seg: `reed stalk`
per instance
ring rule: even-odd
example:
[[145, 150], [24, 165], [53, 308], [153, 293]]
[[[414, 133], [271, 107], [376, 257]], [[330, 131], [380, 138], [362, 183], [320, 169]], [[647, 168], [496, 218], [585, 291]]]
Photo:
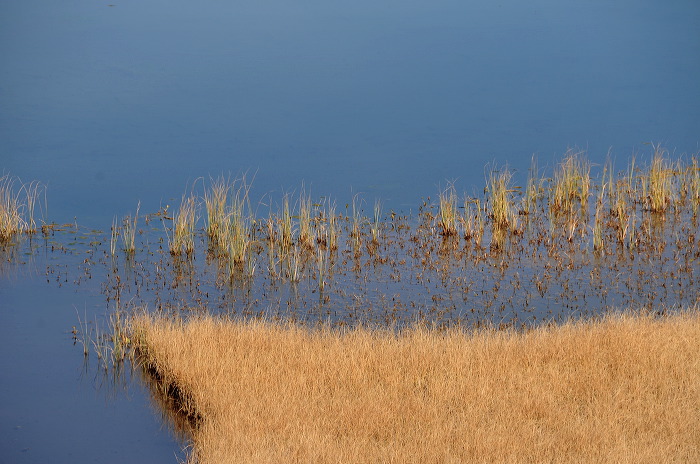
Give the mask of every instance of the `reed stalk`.
[[280, 232], [281, 242], [282, 246], [285, 250], [290, 248], [293, 242], [293, 231], [292, 218], [290, 210], [289, 201], [289, 195], [285, 194], [283, 198], [283, 206], [282, 217], [279, 225], [280, 227]]
[[628, 230], [629, 224], [629, 220], [627, 194], [622, 187], [618, 184], [614, 190], [613, 199], [614, 197], [613, 214], [617, 220], [616, 228], [618, 240], [621, 245], [624, 245]]
[[337, 221], [336, 206], [335, 202], [330, 202], [330, 199], [327, 206], [327, 221], [328, 219], [326, 234], [327, 232], [327, 240], [328, 246], [331, 251], [338, 249], [338, 226]]
[[45, 188], [43, 188], [42, 184], [37, 181], [33, 181], [21, 187], [25, 193], [26, 203], [25, 201], [26, 217], [25, 223], [26, 225], [26, 232], [30, 234], [36, 233], [37, 229], [37, 225], [35, 219], [35, 210], [37, 201], [43, 192], [44, 196], [44, 205], [46, 202]]
[[381, 201], [377, 199], [375, 202], [373, 210], [373, 221], [370, 228], [371, 233], [372, 237], [372, 241], [375, 245], [379, 243], [379, 236], [381, 228]]
[[352, 208], [351, 227], [351, 231], [350, 235], [353, 240], [353, 244], [356, 255], [358, 253], [361, 246], [362, 239], [361, 238], [362, 219], [361, 212], [361, 203], [362, 201], [358, 194], [354, 194], [352, 200]]
[[135, 252], [135, 238], [137, 231], [138, 216], [140, 208], [140, 200], [137, 205], [136, 212], [134, 216], [128, 215], [123, 219], [122, 232], [123, 249], [129, 256]]
[[113, 258], [116, 255], [117, 243], [119, 235], [119, 230], [118, 221], [116, 216], [114, 216], [111, 228], [110, 239], [110, 254]]
[[287, 266], [287, 277], [292, 283], [296, 283], [300, 281], [301, 277], [301, 262], [302, 258], [299, 246], [295, 244], [289, 251], [286, 255], [285, 259]]
[[326, 254], [320, 247], [316, 254], [317, 273], [318, 287], [320, 292], [323, 292], [325, 288], [327, 276], [328, 257]]
[[596, 204], [593, 228], [593, 248], [596, 253], [604, 254], [604, 245], [602, 223], [602, 216], [606, 186], [605, 182], [603, 182], [597, 199]]

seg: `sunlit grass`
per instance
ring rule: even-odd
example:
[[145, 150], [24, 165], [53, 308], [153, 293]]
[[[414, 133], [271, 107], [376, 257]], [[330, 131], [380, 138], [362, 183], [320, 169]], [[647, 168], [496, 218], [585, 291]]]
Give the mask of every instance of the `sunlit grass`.
[[591, 182], [590, 172], [591, 168], [591, 163], [585, 159], [582, 152], [572, 150], [568, 150], [564, 156], [563, 160], [555, 171], [554, 176], [552, 190], [552, 196], [550, 208], [557, 213], [563, 212], [567, 213], [574, 212], [574, 208], [578, 205], [578, 209], [585, 209], [589, 198]]
[[700, 458], [700, 363], [700, 317], [693, 311], [675, 316], [609, 316], [601, 320], [544, 327], [527, 332], [436, 330], [418, 326], [397, 332], [361, 328], [349, 330], [312, 329], [255, 321], [232, 321], [204, 315], [183, 323], [160, 316], [136, 316], [130, 337], [136, 341], [139, 363], [157, 376], [160, 391], [178, 391], [178, 412], [197, 418], [197, 426], [190, 428], [192, 447], [190, 462], [207, 463], [236, 462], [641, 462], [697, 462]]
[[35, 216], [37, 203], [43, 197], [45, 211], [46, 193], [44, 186], [36, 180], [25, 184], [15, 177], [5, 174], [0, 177], [0, 243], [7, 242], [15, 235], [21, 233], [33, 234], [38, 230]]
[[441, 235], [446, 236], [456, 235], [458, 233], [457, 226], [458, 222], [457, 203], [457, 195], [453, 182], [448, 183], [447, 187], [439, 193], [439, 216], [438, 225]]
[[645, 198], [648, 209], [653, 212], [660, 213], [664, 213], [671, 204], [673, 196], [671, 180], [672, 182], [673, 173], [665, 150], [659, 146], [655, 144], [653, 158], [646, 177], [644, 180], [645, 192]]
[[512, 173], [506, 166], [501, 169], [494, 168], [489, 170], [487, 180], [488, 202], [490, 209], [492, 221], [495, 228], [517, 230], [517, 213], [515, 209], [513, 199], [514, 191], [512, 183]]
[[[190, 256], [194, 251], [194, 238], [196, 222], [197, 208], [197, 198], [193, 193], [188, 196], [183, 195], [179, 210], [174, 214], [173, 223], [172, 234], [166, 233], [168, 240], [169, 250], [172, 255], [178, 256], [184, 253]], [[216, 230], [220, 230], [217, 223]]]
[[227, 207], [228, 197], [231, 187], [231, 183], [222, 177], [212, 179], [210, 188], [204, 190], [204, 202], [207, 215], [207, 227], [206, 231], [207, 235], [214, 246], [220, 245], [219, 241], [224, 231], [227, 221]]

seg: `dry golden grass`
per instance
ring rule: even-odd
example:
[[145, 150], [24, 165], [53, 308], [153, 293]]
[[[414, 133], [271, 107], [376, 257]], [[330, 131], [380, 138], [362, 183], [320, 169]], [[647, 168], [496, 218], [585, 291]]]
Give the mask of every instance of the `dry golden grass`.
[[392, 332], [361, 329], [347, 331], [313, 330], [262, 322], [226, 322], [208, 316], [182, 323], [143, 314], [132, 319], [132, 339], [138, 340], [141, 361], [184, 397], [183, 410], [202, 418], [192, 433], [192, 462], [207, 463], [251, 462], [269, 463], [290, 462], [423, 462], [700, 462], [700, 316], [692, 313], [658, 319], [646, 316], [611, 316], [600, 322], [576, 323], [524, 333], [482, 331], [468, 336], [458, 330], [442, 332], [415, 327], [395, 336]]

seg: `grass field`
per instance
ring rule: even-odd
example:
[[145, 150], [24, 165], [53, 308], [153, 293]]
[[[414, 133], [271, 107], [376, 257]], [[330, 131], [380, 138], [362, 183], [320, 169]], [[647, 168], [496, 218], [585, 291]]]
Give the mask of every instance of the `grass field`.
[[247, 462], [260, 463], [303, 462], [365, 463], [512, 462], [700, 462], [700, 316], [693, 310], [682, 314], [662, 317], [610, 315], [598, 321], [539, 328], [523, 333], [487, 330], [466, 334], [457, 330], [440, 331], [417, 327], [397, 334], [387, 330], [355, 329], [348, 330], [314, 329], [256, 321], [225, 321], [208, 315], [181, 322], [142, 313], [130, 321], [131, 338], [144, 371], [158, 378], [159, 390], [177, 394], [179, 410], [198, 420], [189, 430], [192, 445], [190, 462], [209, 463]]

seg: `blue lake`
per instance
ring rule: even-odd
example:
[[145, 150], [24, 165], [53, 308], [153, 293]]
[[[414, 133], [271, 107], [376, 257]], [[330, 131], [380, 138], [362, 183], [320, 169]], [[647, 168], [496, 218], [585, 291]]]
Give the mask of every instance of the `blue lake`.
[[[106, 2], [26, 0], [0, 3], [0, 171], [47, 184], [48, 220], [107, 232], [114, 218], [134, 211], [139, 200], [144, 213], [177, 203], [183, 192], [199, 178], [225, 174], [254, 176], [251, 198], [299, 191], [303, 182], [315, 197], [329, 194], [343, 206], [359, 191], [370, 205], [381, 198], [385, 211], [415, 212], [426, 197], [435, 197], [444, 183], [454, 180], [459, 193], [482, 192], [487, 163], [508, 164], [523, 183], [533, 154], [548, 172], [570, 146], [584, 150], [597, 170], [609, 156], [625, 167], [633, 155], [648, 161], [652, 142], [661, 144], [678, 157], [700, 152], [700, 4], [693, 0], [655, 1], [552, 0], [480, 2], [462, 1], [303, 2], [261, 1], [124, 1]], [[109, 395], [94, 372], [83, 372], [81, 348], [73, 346], [71, 332], [79, 314], [104, 314], [106, 305], [99, 281], [77, 286], [72, 283], [83, 256], [55, 257], [40, 240], [35, 252], [24, 242], [17, 264], [0, 269], [0, 319], [4, 328], [0, 341], [0, 454], [10, 462], [173, 462], [180, 446], [160, 420], [138, 382]], [[72, 277], [64, 285], [46, 270], [62, 268]]]

